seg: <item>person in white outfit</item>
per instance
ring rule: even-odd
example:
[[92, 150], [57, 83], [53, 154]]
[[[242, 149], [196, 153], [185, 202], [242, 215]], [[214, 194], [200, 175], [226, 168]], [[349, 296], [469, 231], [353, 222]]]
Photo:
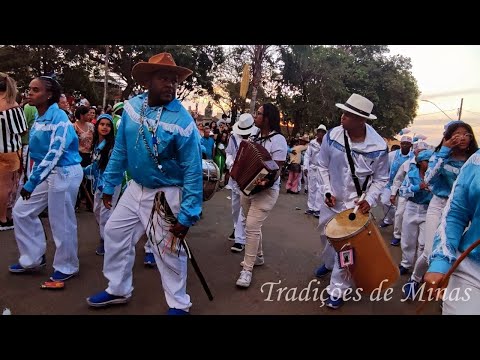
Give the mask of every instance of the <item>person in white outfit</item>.
[[[339, 213], [347, 209], [359, 206], [358, 211], [365, 214], [369, 212], [372, 206], [376, 206], [376, 201], [388, 181], [388, 150], [386, 142], [370, 125], [366, 124], [366, 119], [377, 119], [372, 113], [374, 103], [359, 94], [352, 94], [345, 104], [335, 104], [344, 111], [341, 120], [341, 125], [330, 130], [322, 142], [319, 154], [319, 169], [321, 181], [325, 195], [320, 211], [319, 223], [321, 240], [323, 248], [323, 258], [324, 264], [317, 269], [315, 273], [316, 277], [322, 277], [332, 271], [330, 282], [326, 292], [330, 295], [325, 304], [335, 310], [344, 304], [344, 297], [346, 290], [354, 286], [353, 280], [348, 275], [345, 269], [340, 268], [338, 256], [331, 244], [327, 242], [324, 229], [329, 220]], [[348, 153], [351, 157], [355, 174], [358, 181], [354, 181]], [[366, 193], [364, 200], [357, 203], [362, 193]]]
[[391, 189], [395, 175], [397, 174], [398, 170], [404, 162], [413, 158], [413, 152], [411, 152], [412, 142], [412, 138], [408, 136], [402, 136], [399, 150], [391, 151], [389, 154], [389, 180], [381, 195], [380, 200], [383, 205], [384, 217], [379, 226], [382, 228], [392, 225], [394, 222], [396, 207], [390, 200], [392, 194]]
[[305, 214], [309, 215], [313, 215], [318, 218], [320, 213], [321, 196], [320, 189], [319, 159], [318, 157], [323, 138], [327, 131], [326, 126], [322, 124], [317, 127], [316, 138], [310, 141], [309, 145], [305, 154], [304, 163], [305, 168], [304, 173], [307, 177], [309, 186], [308, 188], [307, 207]]
[[[235, 180], [230, 177], [228, 185], [231, 187], [231, 201], [234, 229], [229, 238], [235, 241], [231, 248], [231, 252], [240, 252], [244, 250], [246, 242], [244, 224], [245, 219], [241, 205], [241, 192]], [[239, 120], [232, 127], [233, 132], [229, 139], [226, 151], [226, 165], [227, 169], [231, 169], [236, 157], [237, 152], [241, 142], [249, 137], [254, 130], [258, 131], [254, 124], [254, 120], [251, 114], [246, 113], [240, 115]]]

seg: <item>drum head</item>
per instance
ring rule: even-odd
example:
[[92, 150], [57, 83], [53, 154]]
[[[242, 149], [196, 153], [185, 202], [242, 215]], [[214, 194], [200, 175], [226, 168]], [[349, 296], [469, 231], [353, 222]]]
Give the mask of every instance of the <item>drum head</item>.
[[368, 223], [370, 218], [368, 213], [363, 215], [360, 211], [357, 211], [355, 220], [350, 220], [349, 216], [353, 211], [353, 209], [347, 209], [333, 217], [325, 226], [325, 235], [330, 239], [341, 239], [348, 238], [355, 235], [365, 227]]

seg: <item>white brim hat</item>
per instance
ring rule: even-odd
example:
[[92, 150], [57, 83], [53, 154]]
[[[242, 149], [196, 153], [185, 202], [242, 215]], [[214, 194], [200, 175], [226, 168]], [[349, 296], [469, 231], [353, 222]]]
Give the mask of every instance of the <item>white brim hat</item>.
[[345, 104], [336, 103], [336, 106], [341, 109], [367, 119], [377, 119], [377, 117], [370, 112], [373, 110], [373, 103], [366, 98], [360, 95], [356, 94], [352, 94]]
[[246, 113], [240, 115], [239, 119], [232, 127], [234, 134], [241, 135], [250, 135], [256, 128], [254, 124], [254, 120], [251, 114]]

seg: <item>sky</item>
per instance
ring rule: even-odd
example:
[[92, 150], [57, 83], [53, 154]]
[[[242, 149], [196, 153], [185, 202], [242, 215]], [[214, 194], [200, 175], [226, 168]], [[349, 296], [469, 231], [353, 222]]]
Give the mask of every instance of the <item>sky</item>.
[[471, 124], [478, 142], [480, 138], [480, 45], [389, 45], [391, 55], [399, 54], [410, 58], [412, 65], [412, 74], [416, 78], [420, 93], [417, 115], [409, 129], [414, 133], [427, 135], [427, 142], [436, 146], [441, 141], [444, 125], [450, 121], [447, 115], [454, 120], [458, 120], [458, 111], [463, 97], [461, 120]]
[[[409, 127], [411, 134], [421, 134], [427, 137], [426, 142], [432, 145], [438, 145], [441, 141], [444, 125], [450, 121], [449, 117], [454, 120], [458, 120], [458, 111], [463, 97], [461, 120], [471, 124], [478, 142], [480, 138], [480, 45], [389, 45], [391, 55], [399, 54], [410, 58], [412, 65], [412, 73], [416, 80], [421, 93], [418, 102], [417, 116]], [[202, 114], [208, 102], [207, 98], [199, 101], [199, 110]], [[193, 102], [187, 102], [192, 108], [196, 107]], [[214, 105], [214, 116], [219, 110]]]

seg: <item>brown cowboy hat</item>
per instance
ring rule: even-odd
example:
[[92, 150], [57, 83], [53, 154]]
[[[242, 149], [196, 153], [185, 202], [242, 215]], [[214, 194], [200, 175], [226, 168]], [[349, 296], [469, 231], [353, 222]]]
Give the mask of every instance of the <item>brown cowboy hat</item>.
[[160, 70], [167, 70], [174, 73], [178, 74], [178, 83], [182, 82], [189, 76], [194, 72], [184, 67], [177, 66], [170, 53], [166, 53], [157, 54], [149, 58], [148, 62], [144, 62], [142, 61], [136, 64], [132, 69], [132, 76], [139, 84], [144, 85], [148, 79], [150, 79], [153, 73]]

